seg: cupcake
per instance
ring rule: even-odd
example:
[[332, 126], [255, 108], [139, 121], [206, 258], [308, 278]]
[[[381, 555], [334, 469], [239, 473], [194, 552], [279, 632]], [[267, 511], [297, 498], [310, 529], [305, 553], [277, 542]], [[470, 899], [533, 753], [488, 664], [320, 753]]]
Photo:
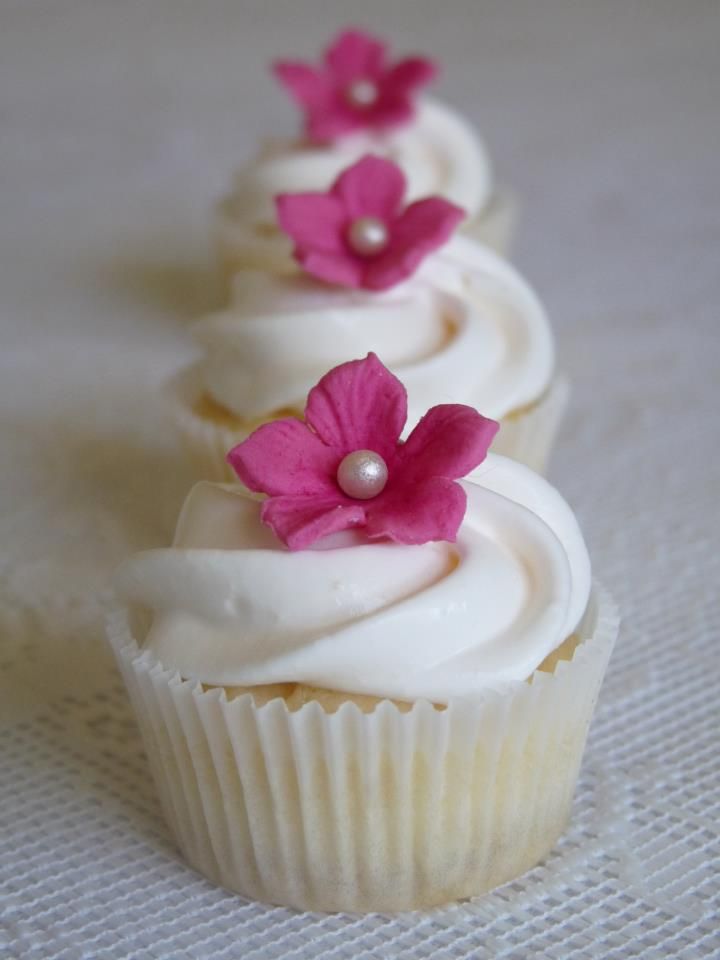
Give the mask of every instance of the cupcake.
[[512, 267], [484, 246], [454, 232], [464, 211], [438, 196], [404, 204], [405, 178], [400, 168], [388, 160], [368, 155], [342, 173], [327, 193], [284, 194], [276, 198], [279, 226], [294, 245], [295, 273], [282, 275], [266, 271], [242, 271], [236, 274], [230, 307], [193, 324], [192, 332], [203, 351], [201, 360], [174, 378], [169, 392], [176, 421], [203, 479], [232, 480], [224, 453], [262, 423], [301, 410], [308, 390], [327, 368], [375, 349], [408, 387], [411, 425], [432, 404], [457, 401], [477, 407], [503, 424], [497, 451], [543, 471], [566, 402], [567, 384], [555, 371], [553, 339], [546, 315], [534, 293]]
[[236, 173], [232, 189], [216, 208], [215, 237], [220, 260], [228, 277], [241, 267], [292, 271], [291, 248], [286, 236], [277, 229], [273, 198], [284, 191], [326, 190], [341, 171], [367, 152], [390, 158], [406, 172], [410, 200], [438, 194], [463, 208], [468, 216], [464, 230], [473, 237], [506, 253], [514, 220], [514, 204], [509, 194], [495, 190], [488, 154], [479, 136], [462, 117], [445, 105], [433, 100], [417, 99], [417, 93], [433, 79], [438, 69], [432, 61], [418, 56], [390, 62], [384, 41], [355, 29], [341, 33], [326, 50], [322, 63], [315, 65], [283, 60], [274, 66], [276, 76], [305, 115], [302, 137], [268, 142], [254, 159]]
[[552, 486], [521, 464], [485, 452], [498, 426], [466, 405], [434, 406], [402, 442], [408, 399], [402, 386], [374, 355], [332, 369], [310, 392], [303, 421], [288, 417], [262, 426], [228, 455], [243, 485], [197, 484], [182, 510], [173, 546], [130, 557], [117, 574], [116, 589], [126, 606], [110, 616], [109, 635], [135, 708], [167, 820], [186, 859], [211, 880], [250, 898], [311, 910], [389, 911], [419, 908], [480, 894], [522, 873], [548, 854], [566, 824], [590, 719], [617, 630], [617, 615], [605, 591], [592, 584], [587, 551], [572, 512]]

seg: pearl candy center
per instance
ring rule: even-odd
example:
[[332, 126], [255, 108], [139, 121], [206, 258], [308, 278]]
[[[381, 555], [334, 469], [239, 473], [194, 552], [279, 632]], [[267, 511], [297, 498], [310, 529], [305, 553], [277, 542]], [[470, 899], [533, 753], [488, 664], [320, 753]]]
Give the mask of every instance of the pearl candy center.
[[370, 80], [366, 79], [359, 79], [350, 84], [345, 93], [346, 98], [352, 107], [361, 108], [366, 108], [371, 106], [377, 101], [379, 94], [378, 88], [376, 84]]
[[388, 228], [383, 221], [375, 217], [361, 217], [354, 220], [350, 225], [347, 235], [348, 242], [352, 250], [360, 256], [373, 256], [382, 252], [387, 247], [389, 240]]
[[371, 450], [360, 449], [346, 455], [339, 465], [337, 472], [337, 483], [346, 495], [354, 499], [367, 500], [374, 498], [385, 488], [388, 478], [388, 469], [383, 457]]

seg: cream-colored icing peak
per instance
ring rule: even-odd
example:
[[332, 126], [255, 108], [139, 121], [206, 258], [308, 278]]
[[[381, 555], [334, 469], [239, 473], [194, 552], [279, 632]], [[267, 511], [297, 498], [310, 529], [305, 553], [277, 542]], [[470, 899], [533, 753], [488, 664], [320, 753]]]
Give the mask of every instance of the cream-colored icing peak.
[[276, 224], [274, 198], [278, 193], [327, 190], [340, 173], [363, 155], [370, 153], [386, 157], [399, 165], [407, 176], [407, 201], [433, 195], [441, 195], [460, 206], [472, 217], [488, 202], [492, 188], [492, 175], [487, 151], [479, 137], [459, 114], [443, 104], [425, 99], [418, 106], [417, 115], [411, 123], [389, 133], [362, 132], [345, 137], [330, 145], [318, 145], [300, 141], [276, 141], [268, 144], [258, 158], [237, 173], [232, 194], [229, 200], [234, 217], [244, 223], [272, 227]]
[[537, 400], [551, 381], [554, 362], [552, 337], [546, 315], [535, 294], [512, 267], [485, 247], [458, 236], [426, 261], [412, 278], [384, 293], [333, 288], [298, 273], [286, 276], [244, 270], [235, 277], [232, 305], [225, 312], [203, 318], [194, 325], [193, 334], [204, 350], [198, 371], [205, 390], [221, 405], [249, 422], [288, 409], [302, 411], [307, 392], [330, 367], [373, 351], [407, 386], [410, 426], [433, 404], [455, 402], [470, 404], [488, 417], [499, 418]]
[[416, 546], [361, 542], [357, 532], [334, 536], [305, 551], [289, 553], [260, 522], [258, 504], [238, 487], [199, 483], [187, 499], [172, 548], [143, 552], [125, 563], [116, 578], [119, 591], [129, 601], [151, 609], [155, 615], [146, 642], [163, 664], [176, 669], [185, 677], [221, 685], [254, 685], [278, 682], [300, 682], [341, 691], [410, 700], [424, 698], [441, 703], [526, 677], [576, 628], [588, 602], [591, 569], [582, 537], [569, 507], [549, 484], [526, 467], [492, 454], [465, 485], [469, 505], [456, 544], [442, 542]]

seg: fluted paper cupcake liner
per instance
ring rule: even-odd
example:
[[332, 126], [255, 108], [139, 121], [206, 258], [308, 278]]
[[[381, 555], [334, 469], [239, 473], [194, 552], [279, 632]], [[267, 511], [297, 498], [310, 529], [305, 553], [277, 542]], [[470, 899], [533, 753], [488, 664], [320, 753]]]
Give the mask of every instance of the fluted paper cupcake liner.
[[[221, 482], [236, 482], [237, 477], [225, 460], [228, 451], [247, 437], [251, 429], [233, 425], [229, 414], [225, 420], [202, 412], [203, 387], [196, 367], [190, 367], [177, 374], [169, 383], [166, 393], [172, 415], [199, 478]], [[540, 473], [544, 472], [566, 405], [569, 389], [566, 377], [557, 376], [537, 402], [503, 419], [501, 428], [493, 444], [492, 451], [509, 457], [525, 464]]]
[[552, 847], [566, 824], [592, 712], [618, 629], [617, 611], [606, 591], [596, 587], [571, 660], [561, 660], [551, 672], [538, 671], [529, 680], [482, 693], [475, 701], [455, 700], [442, 710], [420, 700], [404, 713], [391, 701], [381, 701], [372, 713], [363, 713], [351, 700], [330, 714], [314, 701], [292, 712], [279, 697], [258, 707], [250, 693], [228, 699], [223, 688], [208, 689], [179, 677], [137, 646], [124, 611], [114, 611], [109, 620], [109, 637], [134, 705], [166, 818], [187, 861], [213, 881], [250, 898], [305, 909], [356, 911], [393, 911], [422, 907], [479, 894], [517, 876], [538, 862]]
[[[235, 273], [242, 269], [256, 269], [283, 274], [296, 271], [291, 241], [276, 229], [258, 229], [239, 219], [234, 212], [233, 197], [226, 197], [216, 205], [213, 228], [213, 241], [224, 278], [229, 285]], [[517, 202], [513, 193], [506, 189], [497, 189], [482, 211], [462, 226], [462, 232], [491, 248], [506, 257], [512, 243], [517, 217]]]
[[493, 442], [492, 452], [507, 456], [528, 466], [540, 474], [544, 474], [566, 408], [570, 390], [567, 378], [560, 373], [554, 377], [548, 388], [538, 401], [502, 419], [501, 428]]
[[237, 476], [226, 461], [226, 455], [232, 448], [246, 438], [251, 431], [229, 423], [221, 422], [211, 416], [204, 415], [200, 407], [203, 396], [203, 387], [195, 366], [182, 370], [169, 381], [165, 393], [171, 415], [177, 427], [185, 449], [199, 478], [221, 482], [237, 482]]

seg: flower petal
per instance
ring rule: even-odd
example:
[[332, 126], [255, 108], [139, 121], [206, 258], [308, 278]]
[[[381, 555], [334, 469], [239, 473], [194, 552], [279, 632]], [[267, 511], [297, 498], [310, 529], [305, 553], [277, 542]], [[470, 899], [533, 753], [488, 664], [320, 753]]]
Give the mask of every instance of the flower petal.
[[319, 539], [332, 533], [363, 525], [365, 521], [365, 510], [363, 505], [358, 503], [342, 503], [340, 497], [321, 499], [306, 497], [282, 496], [264, 501], [261, 508], [261, 518], [291, 550], [305, 549]]
[[390, 246], [382, 255], [368, 261], [365, 273], [365, 285], [370, 289], [386, 289], [411, 275], [426, 256], [446, 242], [465, 215], [461, 208], [439, 197], [433, 197], [414, 202], [408, 206], [392, 225]]
[[306, 273], [333, 285], [357, 288], [363, 286], [363, 264], [346, 252], [335, 254], [310, 251], [312, 252], [296, 254], [296, 258]]
[[368, 118], [354, 110], [349, 109], [344, 103], [339, 103], [336, 97], [319, 108], [310, 110], [306, 115], [305, 132], [310, 141], [314, 143], [331, 143], [350, 133], [367, 127], [369, 123]]
[[359, 30], [351, 29], [340, 33], [325, 53], [325, 62], [332, 71], [337, 81], [342, 84], [347, 83], [359, 78], [373, 79], [381, 72], [384, 61], [386, 46], [384, 42], [378, 38]]
[[396, 542], [406, 544], [420, 544], [437, 540], [446, 540], [454, 542], [465, 512], [467, 499], [465, 492], [460, 485], [451, 480], [437, 477], [432, 477], [422, 482], [401, 487], [366, 503], [367, 519], [367, 534], [372, 539], [386, 537]]
[[399, 245], [403, 244], [407, 247], [415, 246], [422, 242], [426, 253], [444, 244], [450, 237], [458, 225], [466, 216], [466, 212], [460, 207], [440, 197], [431, 197], [410, 203], [393, 225], [393, 241]]
[[274, 74], [295, 100], [301, 105], [307, 107], [316, 107], [326, 103], [332, 95], [334, 86], [330, 79], [321, 71], [307, 64], [295, 61], [277, 61], [272, 67]]
[[352, 219], [368, 216], [379, 217], [386, 221], [395, 217], [404, 197], [406, 186], [406, 178], [400, 167], [388, 160], [368, 154], [340, 174], [331, 188], [331, 192], [342, 200], [348, 215]]
[[276, 195], [275, 200], [279, 225], [293, 240], [298, 247], [319, 251], [337, 253], [345, 250], [344, 233], [347, 222], [347, 216], [340, 200], [331, 194], [316, 192], [288, 193]]
[[318, 496], [338, 495], [336, 479], [337, 467], [343, 454], [329, 448], [301, 421], [295, 418], [287, 418], [264, 424], [228, 453], [227, 460], [245, 485], [251, 490], [269, 495]]
[[471, 407], [460, 404], [435, 405], [423, 416], [400, 449], [395, 479], [399, 484], [422, 483], [425, 479], [436, 477], [455, 479], [465, 476], [484, 460], [488, 449], [500, 426], [497, 422], [483, 416]]
[[378, 130], [386, 130], [403, 126], [409, 123], [415, 117], [415, 107], [408, 98], [388, 97], [381, 97], [376, 104], [368, 114], [366, 125]]
[[386, 73], [383, 78], [383, 89], [396, 94], [403, 94], [428, 84], [437, 76], [438, 68], [436, 63], [426, 58], [418, 57], [408, 57], [399, 61], [390, 69]]
[[467, 215], [462, 208], [441, 197], [428, 197], [424, 200], [417, 200], [409, 205], [396, 220], [393, 229], [393, 239], [409, 246], [418, 236], [422, 237], [424, 243], [428, 245], [427, 250], [433, 250], [449, 240], [456, 227]]
[[323, 377], [309, 393], [305, 413], [306, 419], [325, 443], [340, 451], [342, 455], [360, 449], [368, 449], [380, 454], [391, 468], [397, 456], [397, 442], [407, 418], [407, 396], [404, 386], [380, 361], [373, 352], [364, 359], [347, 362], [336, 367]]

